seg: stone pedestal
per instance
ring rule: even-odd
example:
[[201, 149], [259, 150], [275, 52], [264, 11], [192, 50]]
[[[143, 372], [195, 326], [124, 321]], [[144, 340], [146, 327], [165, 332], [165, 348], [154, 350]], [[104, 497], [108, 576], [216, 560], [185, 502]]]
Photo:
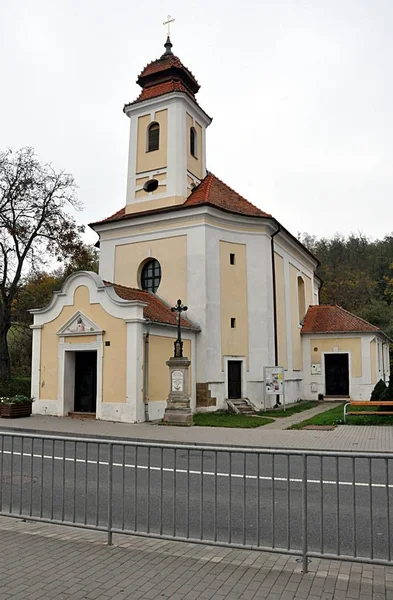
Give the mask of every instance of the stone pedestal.
[[192, 426], [193, 422], [190, 404], [190, 398], [188, 394], [189, 384], [189, 379], [188, 381], [190, 361], [185, 357], [179, 358], [173, 357], [166, 362], [169, 368], [170, 391], [167, 402], [167, 406], [164, 414], [163, 421], [166, 425], [188, 426]]

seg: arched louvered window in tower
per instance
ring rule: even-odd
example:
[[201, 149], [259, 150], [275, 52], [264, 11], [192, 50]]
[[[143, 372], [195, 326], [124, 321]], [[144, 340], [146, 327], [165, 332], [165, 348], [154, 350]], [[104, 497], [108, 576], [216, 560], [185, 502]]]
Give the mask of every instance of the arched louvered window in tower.
[[305, 286], [303, 278], [299, 275], [297, 279], [298, 301], [298, 308], [299, 324], [302, 324], [302, 322], [305, 316], [306, 312]]
[[194, 127], [190, 127], [190, 154], [196, 158], [197, 156], [197, 135], [196, 131]]
[[159, 149], [159, 144], [160, 128], [159, 123], [155, 122], [149, 125], [148, 131], [147, 148], [147, 152], [150, 152], [155, 151]]

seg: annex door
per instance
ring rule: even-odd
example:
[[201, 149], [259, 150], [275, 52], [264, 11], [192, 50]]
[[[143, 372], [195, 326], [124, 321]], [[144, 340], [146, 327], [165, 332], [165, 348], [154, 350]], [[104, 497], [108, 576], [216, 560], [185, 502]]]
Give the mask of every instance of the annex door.
[[81, 412], [96, 413], [97, 376], [97, 351], [77, 351], [75, 354], [75, 378], [74, 411]]
[[326, 390], [325, 392], [326, 396], [349, 396], [349, 355], [345, 353], [335, 353], [333, 354], [325, 354], [325, 386]]
[[242, 370], [242, 361], [228, 361], [228, 399], [240, 399], [242, 396], [242, 380], [241, 376]]

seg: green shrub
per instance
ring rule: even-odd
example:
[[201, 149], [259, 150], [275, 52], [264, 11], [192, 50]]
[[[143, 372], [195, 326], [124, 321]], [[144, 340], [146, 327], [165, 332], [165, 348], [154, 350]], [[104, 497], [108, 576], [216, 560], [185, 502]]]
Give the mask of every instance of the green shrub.
[[30, 398], [31, 390], [31, 382], [30, 378], [26, 377], [14, 377], [8, 382], [4, 383], [0, 383], [0, 397], [7, 397], [9, 398], [22, 395]]
[[12, 397], [0, 397], [0, 403], [11, 404], [22, 404], [31, 401], [30, 397], [23, 395], [16, 395]]
[[373, 389], [370, 399], [372, 401], [378, 401], [382, 399], [382, 395], [384, 394], [387, 388], [386, 384], [385, 383], [382, 379], [380, 379]]
[[393, 375], [391, 375], [389, 381], [389, 383], [385, 390], [381, 396], [380, 400], [383, 401], [393, 401]]

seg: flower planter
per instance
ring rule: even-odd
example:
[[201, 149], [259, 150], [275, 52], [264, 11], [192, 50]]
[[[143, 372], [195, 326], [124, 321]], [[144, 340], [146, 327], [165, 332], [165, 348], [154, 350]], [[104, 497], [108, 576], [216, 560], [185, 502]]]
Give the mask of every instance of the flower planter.
[[0, 418], [17, 418], [30, 416], [32, 412], [32, 403], [30, 400], [29, 402], [11, 403], [0, 403]]

